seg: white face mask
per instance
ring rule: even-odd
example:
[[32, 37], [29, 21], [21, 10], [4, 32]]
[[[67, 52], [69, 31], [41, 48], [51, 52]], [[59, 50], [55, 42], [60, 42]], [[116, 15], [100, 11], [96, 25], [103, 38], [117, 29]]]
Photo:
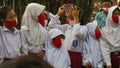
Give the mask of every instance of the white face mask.
[[107, 12], [109, 11], [110, 7], [108, 6], [103, 6], [102, 9]]
[[108, 12], [109, 10], [109, 8], [101, 8], [105, 11]]

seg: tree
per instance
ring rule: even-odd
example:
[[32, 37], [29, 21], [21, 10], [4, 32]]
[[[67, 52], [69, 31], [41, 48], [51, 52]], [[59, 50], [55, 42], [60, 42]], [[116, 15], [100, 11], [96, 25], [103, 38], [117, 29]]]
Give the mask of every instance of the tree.
[[[59, 7], [64, 4], [68, 2], [72, 3], [80, 7], [83, 15], [83, 18], [82, 19], [84, 24], [85, 24], [90, 21], [93, 8], [93, 0], [0, 0], [0, 5], [8, 5], [12, 6], [15, 10], [18, 17], [18, 23], [19, 21], [18, 27], [20, 30], [20, 23], [21, 25], [20, 21], [21, 23], [21, 18], [25, 9], [25, 7], [26, 7], [28, 3], [35, 2], [45, 5], [47, 10], [53, 13], [54, 14], [56, 14]], [[63, 22], [61, 23], [65, 23], [65, 16], [62, 16], [60, 20]]]

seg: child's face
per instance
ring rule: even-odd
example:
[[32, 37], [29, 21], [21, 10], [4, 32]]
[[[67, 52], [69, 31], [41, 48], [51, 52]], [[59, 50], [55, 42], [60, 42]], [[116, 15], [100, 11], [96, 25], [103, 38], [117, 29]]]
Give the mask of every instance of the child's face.
[[111, 3], [109, 2], [103, 2], [102, 4], [102, 8], [104, 6], [111, 6]]
[[11, 21], [16, 20], [17, 17], [15, 11], [13, 9], [11, 10], [7, 13], [6, 20]]
[[120, 9], [115, 9], [113, 12], [113, 16], [120, 16]]

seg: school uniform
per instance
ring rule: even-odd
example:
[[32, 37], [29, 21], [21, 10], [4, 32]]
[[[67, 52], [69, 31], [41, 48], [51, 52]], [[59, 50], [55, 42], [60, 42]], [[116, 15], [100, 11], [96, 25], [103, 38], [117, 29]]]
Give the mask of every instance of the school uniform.
[[28, 4], [22, 18], [21, 31], [25, 37], [27, 41], [28, 45], [29, 54], [35, 54], [35, 55], [41, 51], [42, 50], [44, 50], [45, 38], [46, 33], [46, 29], [38, 22], [38, 16], [42, 13], [45, 8], [45, 6], [35, 3], [32, 3]]
[[86, 25], [88, 30], [87, 34], [87, 38], [86, 36], [84, 43], [83, 44], [83, 62], [84, 66], [87, 62], [90, 62], [92, 67], [95, 68], [103, 68], [103, 61], [101, 52], [100, 43], [100, 39], [97, 39], [95, 33], [96, 27], [98, 26], [97, 21], [92, 21], [94, 22], [91, 22]]
[[[59, 20], [59, 16], [57, 15], [55, 15], [50, 21], [48, 27], [50, 28], [48, 29], [56, 28], [61, 29], [59, 30], [63, 31], [64, 35], [65, 33], [65, 38], [64, 45], [67, 49], [69, 53], [71, 62], [71, 68], [81, 68], [82, 66], [82, 55], [81, 54], [82, 42], [85, 34], [83, 33], [86, 31], [86, 27], [85, 26], [81, 26], [78, 24], [74, 25], [74, 22], [72, 21], [71, 20], [70, 24], [66, 24], [62, 25], [61, 24]], [[75, 40], [75, 44], [73, 47], [73, 43]]]
[[4, 62], [8, 60], [10, 60], [22, 55], [27, 55], [28, 54], [27, 45], [22, 39], [23, 39], [23, 37], [20, 32], [20, 31], [15, 28], [14, 27], [15, 30], [13, 34], [9, 29], [8, 29], [4, 26], [2, 27], [0, 27], [0, 40], [1, 42], [0, 47], [1, 51], [0, 51]]
[[68, 52], [63, 43], [64, 43], [64, 39], [61, 39], [62, 41], [61, 45], [58, 49], [52, 42], [52, 40], [56, 37], [62, 35], [64, 36], [63, 32], [58, 29], [54, 28], [56, 29], [51, 29], [48, 33], [46, 40], [45, 50], [46, 52], [46, 60], [55, 68], [70, 68], [70, 63], [71, 65], [69, 56]]
[[[102, 36], [100, 40], [100, 44], [103, 57], [105, 62], [106, 62], [107, 66], [111, 65], [112, 67], [113, 68], [119, 68], [120, 64], [120, 62], [118, 61], [120, 61], [119, 57], [120, 53], [119, 55], [120, 51], [120, 43], [119, 39], [120, 41], [120, 35], [119, 37], [120, 33], [119, 29], [120, 31], [119, 24], [117, 24], [113, 22], [112, 17], [113, 12], [117, 7], [118, 6], [114, 6], [110, 8], [108, 14], [107, 20], [106, 23], [106, 27], [105, 27], [101, 30]], [[118, 22], [119, 23], [120, 23], [120, 21]]]

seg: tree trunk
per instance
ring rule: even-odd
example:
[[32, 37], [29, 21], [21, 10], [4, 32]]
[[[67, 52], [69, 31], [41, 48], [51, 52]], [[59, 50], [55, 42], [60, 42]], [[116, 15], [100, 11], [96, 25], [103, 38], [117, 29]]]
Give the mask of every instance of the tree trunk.
[[[18, 26], [20, 26], [17, 28], [20, 28], [21, 18], [25, 9], [27, 5], [28, 4], [32, 2], [36, 2], [42, 4], [46, 6], [46, 9], [54, 14], [56, 14], [58, 10], [59, 7], [64, 4], [68, 2], [72, 3], [80, 7], [82, 11], [83, 17], [82, 15], [83, 19], [82, 17], [82, 23], [86, 24], [87, 23], [90, 21], [93, 8], [93, 0], [0, 0], [0, 5], [9, 5], [13, 7], [14, 8], [15, 8], [16, 13], [18, 17], [18, 22], [19, 22]], [[65, 16], [62, 16], [60, 20], [61, 20], [62, 23], [65, 23]]]

